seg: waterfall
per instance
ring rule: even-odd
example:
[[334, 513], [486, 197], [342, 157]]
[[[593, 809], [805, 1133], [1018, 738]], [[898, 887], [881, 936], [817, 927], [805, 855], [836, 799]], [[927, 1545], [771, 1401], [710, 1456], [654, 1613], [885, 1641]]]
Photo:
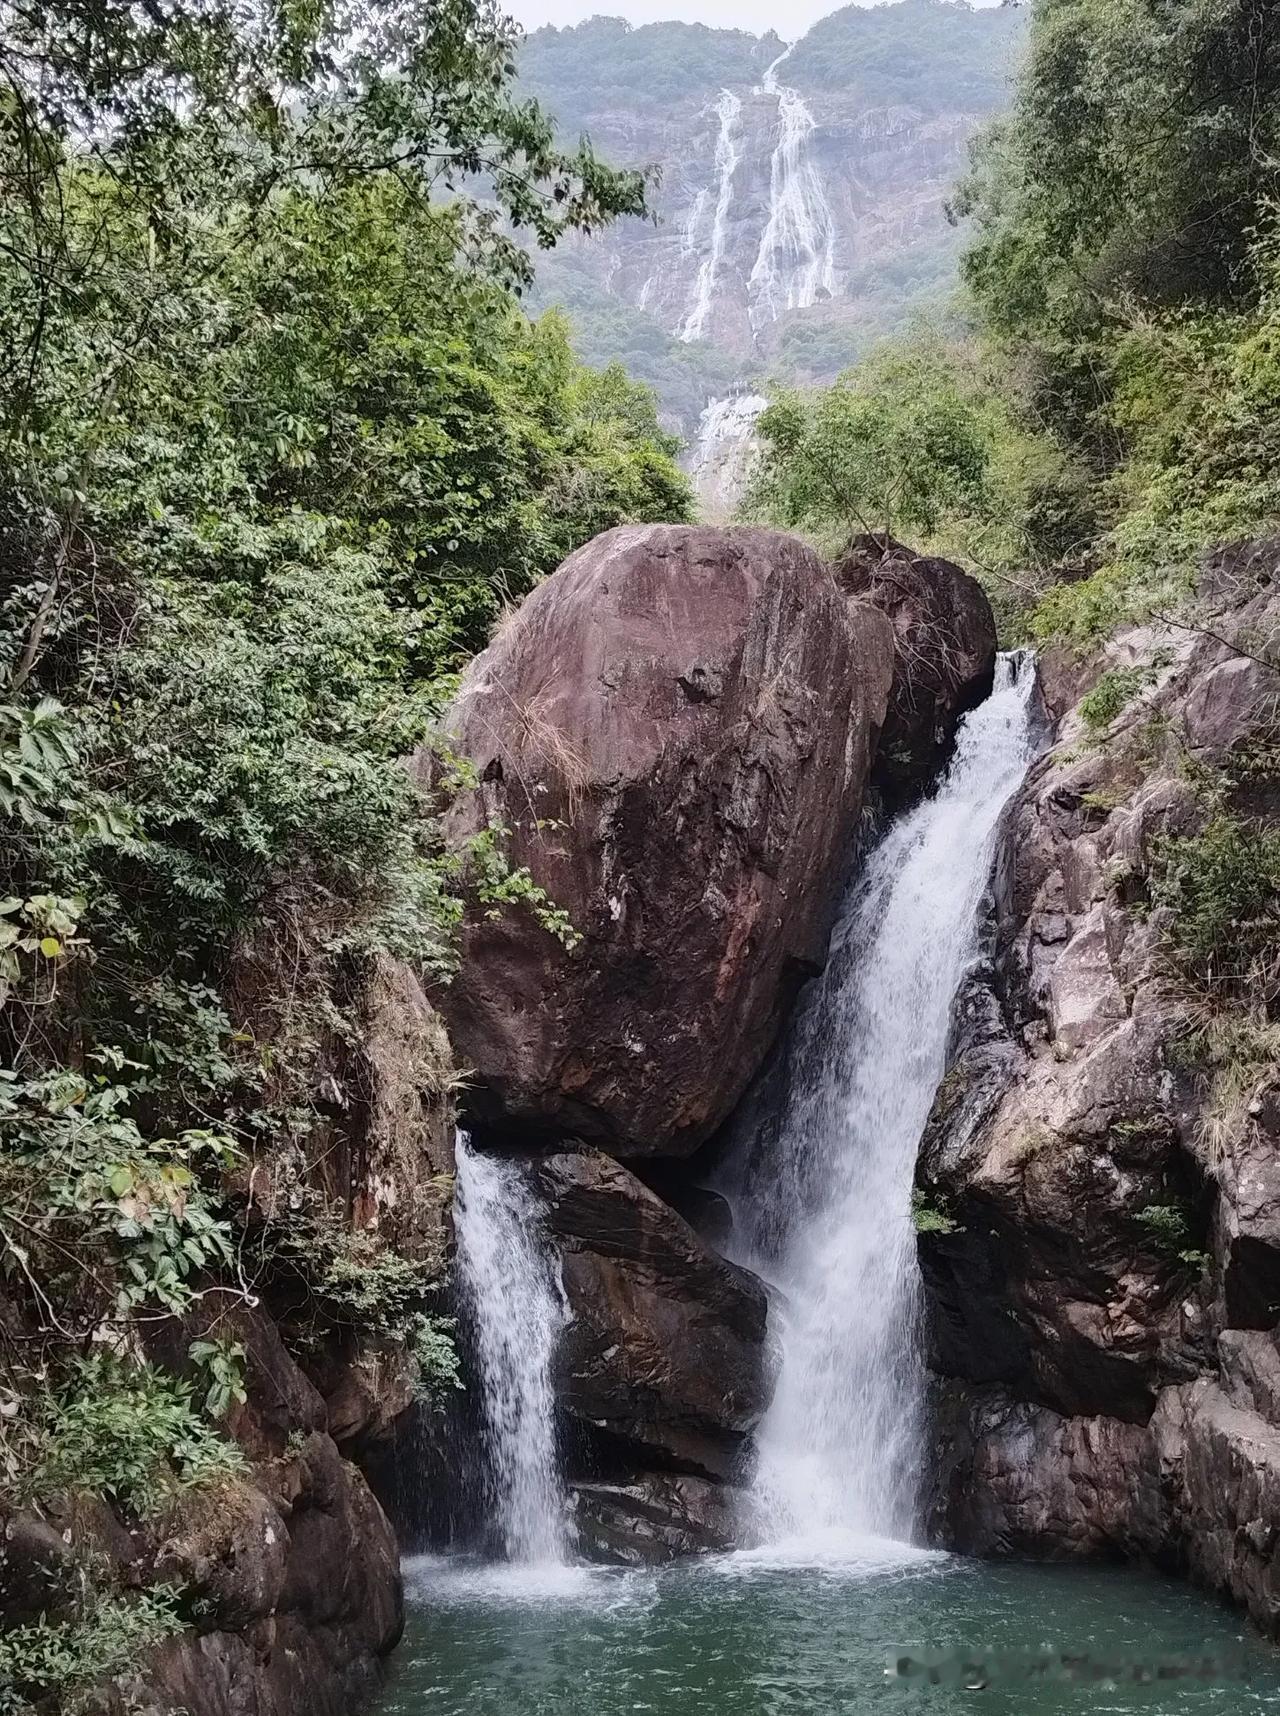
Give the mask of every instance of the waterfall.
[[953, 997], [976, 950], [978, 910], [989, 876], [997, 821], [1030, 762], [1034, 661], [1023, 652], [999, 658], [993, 694], [961, 724], [951, 767], [935, 794], [889, 827], [847, 897], [824, 975], [813, 987], [794, 1025], [778, 1138], [746, 1167], [741, 1201], [754, 1263], [778, 1288], [782, 1356], [774, 1397], [761, 1429], [754, 1499], [765, 1541], [810, 1547], [847, 1538], [911, 1538], [922, 1389], [916, 1334], [918, 1282], [911, 1196], [917, 1147], [945, 1064]]
[[769, 402], [762, 394], [735, 394], [710, 401], [701, 414], [693, 455], [688, 468], [699, 502], [700, 516], [709, 522], [730, 518], [746, 484], [755, 441], [755, 423]]
[[713, 220], [709, 252], [700, 264], [694, 287], [694, 301], [678, 335], [682, 341], [689, 342], [703, 337], [712, 307], [715, 282], [726, 247], [727, 221], [733, 193], [733, 181], [739, 158], [737, 135], [737, 127], [742, 105], [740, 98], [728, 89], [723, 89], [715, 108], [720, 123], [715, 156], [718, 179], [718, 191]]
[[748, 284], [752, 328], [776, 320], [784, 310], [811, 306], [822, 292], [834, 295], [834, 223], [818, 168], [811, 159], [810, 142], [816, 121], [797, 89], [779, 84], [777, 70], [792, 50], [790, 46], [766, 69], [759, 91], [778, 98], [779, 138], [771, 159], [769, 213]]
[[529, 1564], [560, 1564], [567, 1558], [567, 1537], [563, 1491], [557, 1466], [552, 1363], [566, 1312], [557, 1271], [543, 1236], [541, 1211], [524, 1175], [515, 1163], [476, 1151], [462, 1135], [458, 1137], [455, 1218], [463, 1309], [475, 1343], [483, 1417], [495, 1507], [508, 1560]]

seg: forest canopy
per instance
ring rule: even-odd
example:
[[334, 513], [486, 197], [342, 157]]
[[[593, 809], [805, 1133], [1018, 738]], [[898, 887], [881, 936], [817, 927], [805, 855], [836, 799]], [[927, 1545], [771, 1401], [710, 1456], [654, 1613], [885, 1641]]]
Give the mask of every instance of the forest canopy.
[[[764, 419], [766, 446], [754, 503], [765, 516], [787, 517], [804, 491], [809, 527], [830, 536], [848, 528], [847, 512], [808, 483], [828, 429], [854, 397], [875, 394], [881, 440], [960, 399], [980, 453], [983, 481], [958, 493], [948, 465], [919, 467], [928, 489], [915, 507], [919, 527], [986, 578], [1015, 630], [1087, 648], [1128, 617], [1186, 599], [1207, 545], [1270, 527], [1280, 513], [1276, 408], [1280, 405], [1280, 24], [1266, 0], [1037, 0], [1012, 108], [979, 135], [952, 211], [966, 223], [964, 333], [947, 342], [908, 335], [841, 381], [829, 400], [790, 401]], [[881, 384], [885, 376], [915, 372], [917, 390], [893, 399]]]
[[[352, 1030], [346, 1009], [362, 964], [385, 952], [446, 969], [461, 885], [554, 914], [528, 880], [504, 866], [500, 830], [478, 841], [470, 878], [441, 852], [432, 811], [402, 765], [499, 614], [582, 540], [620, 521], [685, 518], [691, 502], [649, 392], [615, 367], [596, 374], [573, 358], [562, 318], [528, 319], [518, 301], [538, 249], [647, 206], [644, 175], [608, 168], [586, 145], [563, 151], [538, 105], [512, 92], [514, 29], [486, 0], [311, 6], [0, 1], [0, 591], [0, 1253], [10, 1309], [0, 1321], [0, 1458], [19, 1492], [58, 1464], [58, 1434], [99, 1399], [163, 1441], [176, 1422], [194, 1447], [190, 1390], [151, 1371], [85, 1371], [76, 1357], [88, 1337], [189, 1306], [198, 1279], [230, 1270], [234, 1250], [221, 1188], [234, 1163], [292, 1142], [304, 1160], [320, 1097], [312, 1071], [317, 1042]], [[287, 946], [326, 976], [306, 999], [285, 972], [256, 1002], [289, 1023], [279, 1042], [263, 1044], [237, 1018], [232, 974], [248, 948]], [[233, 1354], [208, 1351], [209, 1397], [226, 1407], [237, 1386]], [[368, 1257], [361, 1271], [409, 1306], [403, 1260]], [[427, 1328], [406, 1310], [399, 1335]]]

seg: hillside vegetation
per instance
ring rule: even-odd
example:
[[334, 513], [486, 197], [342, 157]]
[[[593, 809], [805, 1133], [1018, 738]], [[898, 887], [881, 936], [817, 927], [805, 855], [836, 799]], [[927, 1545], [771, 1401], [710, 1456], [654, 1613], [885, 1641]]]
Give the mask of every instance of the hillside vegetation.
[[1207, 545], [1272, 527], [1278, 511], [1276, 407], [1280, 399], [1280, 216], [1280, 27], [1263, 0], [1205, 0], [1166, 7], [1151, 0], [1038, 0], [1013, 108], [980, 137], [953, 206], [970, 224], [962, 265], [969, 330], [959, 338], [912, 334], [845, 376], [828, 394], [781, 394], [763, 424], [767, 444], [752, 503], [756, 512], [836, 540], [853, 528], [911, 529], [965, 560], [986, 578], [1006, 615], [1010, 634], [1087, 648], [1124, 620], [1189, 598]]
[[[0, 806], [0, 1458], [5, 1506], [43, 1507], [76, 1488], [107, 1499], [127, 1522], [244, 1466], [217, 1426], [244, 1392], [244, 1346], [227, 1332], [178, 1347], [179, 1370], [142, 1362], [159, 1327], [200, 1303], [251, 1304], [281, 1277], [304, 1293], [311, 1341], [355, 1322], [409, 1348], [427, 1386], [450, 1369], [447, 1334], [425, 1311], [431, 1273], [371, 1235], [354, 1241], [345, 1192], [331, 1208], [310, 1183], [322, 1165], [323, 1045], [355, 1042], [363, 975], [384, 955], [447, 968], [460, 887], [541, 903], [487, 831], [467, 876], [441, 855], [432, 812], [400, 764], [497, 616], [578, 543], [622, 519], [683, 519], [690, 503], [648, 393], [615, 368], [597, 374], [573, 358], [562, 319], [528, 320], [514, 296], [531, 266], [509, 231], [541, 244], [645, 208], [645, 180], [557, 146], [540, 111], [510, 93], [511, 26], [472, 0], [367, 9], [357, 46], [324, 11], [64, 5], [0, 4]], [[88, 1561], [46, 1600], [55, 1631], [0, 1631], [0, 1709], [61, 1697], [191, 1617], [181, 1588], [135, 1601]], [[284, 1227], [241, 1232], [227, 1191], [289, 1151], [300, 1183]], [[483, 160], [507, 224], [463, 193]]]
[[799, 42], [787, 60], [787, 77], [805, 90], [835, 91], [866, 107], [906, 106], [928, 115], [940, 112], [984, 112], [1004, 106], [1022, 35], [1022, 16], [1017, 6], [972, 7], [959, 0], [898, 0], [897, 4], [870, 6], [848, 5], [818, 21]]
[[548, 26], [531, 33], [519, 49], [519, 81], [549, 109], [566, 137], [590, 128], [590, 117], [616, 107], [631, 109], [641, 101], [651, 110], [676, 107], [687, 101], [704, 102], [724, 85], [738, 86], [756, 81], [768, 60], [781, 50], [781, 43], [768, 53], [767, 42], [747, 32], [673, 21], [634, 27], [621, 18], [601, 15], [564, 29]]

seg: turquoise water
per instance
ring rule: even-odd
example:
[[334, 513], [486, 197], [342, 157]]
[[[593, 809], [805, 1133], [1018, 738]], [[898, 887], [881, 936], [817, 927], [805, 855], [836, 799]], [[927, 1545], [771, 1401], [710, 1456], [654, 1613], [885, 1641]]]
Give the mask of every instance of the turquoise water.
[[[1249, 1631], [1240, 1615], [1176, 1581], [1130, 1570], [982, 1564], [883, 1546], [869, 1560], [800, 1566], [757, 1552], [726, 1556], [651, 1573], [572, 1568], [543, 1573], [424, 1559], [407, 1564], [409, 1621], [379, 1716], [764, 1716], [853, 1716], [898, 1710], [923, 1716], [1040, 1716], [1041, 1712], [1243, 1716], [1280, 1711], [1280, 1653]], [[1137, 1677], [1160, 1672], [1178, 1676], [1143, 1685]]]

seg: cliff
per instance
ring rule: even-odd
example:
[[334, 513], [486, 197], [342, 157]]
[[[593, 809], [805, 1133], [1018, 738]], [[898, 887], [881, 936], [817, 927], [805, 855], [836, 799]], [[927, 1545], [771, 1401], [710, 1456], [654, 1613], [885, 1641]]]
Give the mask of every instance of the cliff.
[[1280, 1258], [1275, 947], [1280, 876], [1276, 735], [1280, 674], [1269, 662], [1280, 622], [1277, 544], [1268, 541], [1219, 552], [1207, 566], [1193, 623], [1128, 628], [1087, 671], [1048, 658], [1043, 684], [1058, 730], [1008, 815], [991, 905], [989, 960], [960, 998], [955, 1059], [940, 1092], [920, 1157], [920, 1194], [931, 1215], [920, 1246], [930, 1306], [939, 1460], [932, 1519], [944, 1542], [980, 1554], [1159, 1556], [1236, 1599], [1272, 1634], [1280, 1627], [1272, 1520], [1280, 1425], [1275, 1328], [1280, 1311]]
[[[572, 29], [535, 31], [520, 55], [521, 82], [557, 117], [564, 134], [586, 133], [611, 159], [658, 168], [653, 221], [622, 220], [603, 235], [574, 238], [541, 268], [536, 302], [567, 305], [581, 351], [593, 361], [622, 360], [631, 374], [654, 384], [673, 425], [696, 442], [703, 410], [766, 375], [795, 380], [829, 380], [877, 339], [921, 310], [941, 309], [954, 283], [960, 237], [944, 208], [975, 128], [1004, 103], [1021, 36], [1022, 14], [1013, 8], [975, 8], [942, 0], [899, 0], [871, 9], [851, 5], [823, 20], [787, 52], [780, 38], [673, 23], [631, 29], [619, 19], [596, 18]], [[710, 467], [724, 458], [706, 443], [691, 456], [706, 500], [723, 512]]]

